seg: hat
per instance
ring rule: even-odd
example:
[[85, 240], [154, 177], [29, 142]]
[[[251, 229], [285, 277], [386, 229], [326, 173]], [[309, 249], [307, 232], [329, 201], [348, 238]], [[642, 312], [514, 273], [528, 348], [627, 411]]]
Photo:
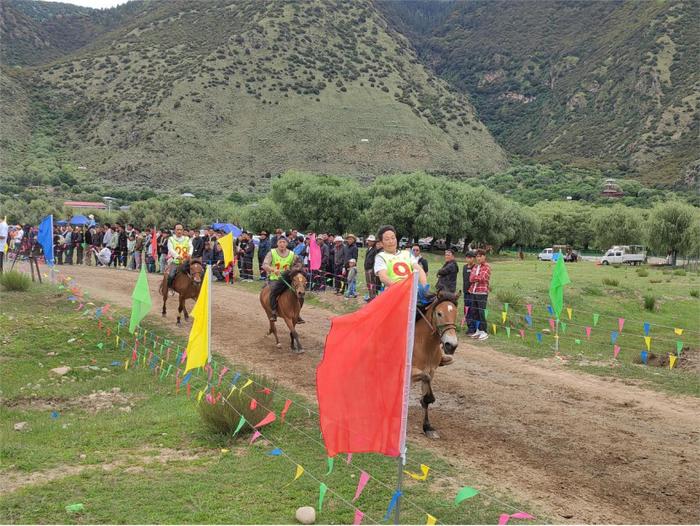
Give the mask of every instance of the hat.
[[366, 240], [367, 242], [372, 241], [376, 241], [376, 239], [374, 235], [369, 235]]
[[351, 237], [356, 240], [357, 240], [357, 238], [354, 234], [350, 233], [345, 236], [347, 238], [345, 239], [350, 238], [351, 238]]
[[474, 257], [476, 256], [475, 252], [470, 250], [465, 253], [465, 257]]
[[350, 262], [355, 263], [357, 262], [356, 259], [353, 258], [348, 261], [350, 264]]
[[277, 235], [277, 241], [284, 240], [285, 242], [289, 242], [288, 241], [287, 237], [283, 235], [279, 235], [278, 237]]
[[336, 237], [335, 235], [334, 242], [341, 242], [341, 243], [343, 242], [343, 238], [341, 236], [337, 235]]

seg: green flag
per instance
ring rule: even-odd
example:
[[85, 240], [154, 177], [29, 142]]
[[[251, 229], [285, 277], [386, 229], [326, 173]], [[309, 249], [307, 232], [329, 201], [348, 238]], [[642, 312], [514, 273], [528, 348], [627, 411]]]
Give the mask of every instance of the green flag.
[[559, 319], [563, 306], [563, 290], [565, 285], [571, 283], [564, 261], [564, 256], [560, 253], [553, 272], [549, 290], [549, 293], [551, 304], [557, 319]]
[[132, 294], [132, 309], [129, 328], [129, 332], [133, 334], [136, 328], [144, 317], [146, 316], [152, 307], [152, 303], [148, 283], [145, 267], [145, 264], [141, 268], [140, 274]]

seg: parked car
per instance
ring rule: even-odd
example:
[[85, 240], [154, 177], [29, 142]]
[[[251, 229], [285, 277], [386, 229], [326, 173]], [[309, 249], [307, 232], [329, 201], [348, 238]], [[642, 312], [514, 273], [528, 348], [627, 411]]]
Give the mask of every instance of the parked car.
[[629, 246], [614, 246], [607, 251], [601, 259], [601, 263], [604, 265], [615, 264], [621, 264], [640, 265], [646, 261], [646, 252], [643, 246], [639, 245], [631, 245]]
[[538, 260], [543, 261], [552, 261], [554, 252], [553, 248], [544, 248], [538, 255]]
[[434, 242], [433, 247], [438, 250], [445, 250], [448, 248], [445, 239], [439, 239]]
[[402, 237], [399, 241], [399, 249], [404, 249], [408, 247], [410, 242], [409, 238], [405, 237]]
[[432, 242], [433, 244], [434, 238], [432, 237], [426, 237], [418, 240], [418, 244], [422, 251], [429, 251], [432, 247]]

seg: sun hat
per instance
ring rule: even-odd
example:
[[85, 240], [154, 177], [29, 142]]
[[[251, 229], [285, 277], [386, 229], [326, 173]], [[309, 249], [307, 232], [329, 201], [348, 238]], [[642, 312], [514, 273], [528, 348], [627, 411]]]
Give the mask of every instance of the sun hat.
[[335, 235], [334, 242], [340, 242], [342, 243], [344, 241], [342, 237], [338, 235], [336, 237]]
[[350, 233], [345, 235], [346, 240], [347, 238], [351, 238], [351, 237], [355, 240], [357, 240], [357, 238], [354, 234]]
[[366, 241], [370, 242], [368, 241], [376, 241], [376, 239], [374, 235], [369, 235], [366, 240]]

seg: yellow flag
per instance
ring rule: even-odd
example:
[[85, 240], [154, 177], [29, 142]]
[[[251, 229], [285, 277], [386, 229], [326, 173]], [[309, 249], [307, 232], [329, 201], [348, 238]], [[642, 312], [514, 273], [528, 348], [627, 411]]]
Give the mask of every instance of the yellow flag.
[[495, 335], [497, 331], [497, 327], [495, 323], [493, 323], [492, 326], [493, 334]]
[[414, 472], [404, 471], [404, 472], [412, 478], [416, 480], [420, 480], [423, 481], [427, 479], [428, 473], [430, 469], [429, 466], [425, 465], [426, 464], [421, 464], [420, 466], [421, 470], [421, 474], [413, 473]]
[[211, 266], [208, 266], [201, 287], [198, 299], [191, 313], [194, 319], [190, 333], [186, 350], [187, 357], [185, 374], [192, 369], [202, 367], [208, 362], [210, 356], [209, 353], [210, 348], [209, 343], [210, 321], [211, 311], [210, 307], [211, 299]]
[[427, 518], [426, 525], [434, 525], [437, 523], [437, 519], [433, 516], [429, 514], [427, 514]]
[[681, 328], [674, 328], [674, 330], [675, 334], [679, 336], [683, 334], [683, 329]]
[[201, 400], [204, 394], [204, 391], [202, 390], [201, 389], [198, 393], [197, 398], [197, 402], [201, 402]]
[[502, 322], [505, 323], [507, 316], [507, 314], [504, 310], [502, 313]]
[[651, 337], [649, 336], [645, 336], [644, 339], [646, 346], [647, 350], [650, 351], [651, 339]]
[[218, 241], [223, 253], [224, 259], [224, 263], [227, 267], [234, 259], [233, 254], [233, 237], [232, 232], [230, 232], [218, 240]]
[[247, 387], [251, 385], [253, 382], [253, 380], [249, 378], [245, 383], [240, 389], [242, 391]]
[[676, 356], [671, 354], [670, 356], [669, 354], [669, 367], [671, 370], [674, 366], [677, 358]]
[[572, 315], [573, 309], [571, 307], [567, 307], [567, 314], [570, 321], [572, 319]]
[[301, 465], [297, 464], [296, 469], [294, 480], [296, 480], [301, 477], [304, 472], [304, 468]]

